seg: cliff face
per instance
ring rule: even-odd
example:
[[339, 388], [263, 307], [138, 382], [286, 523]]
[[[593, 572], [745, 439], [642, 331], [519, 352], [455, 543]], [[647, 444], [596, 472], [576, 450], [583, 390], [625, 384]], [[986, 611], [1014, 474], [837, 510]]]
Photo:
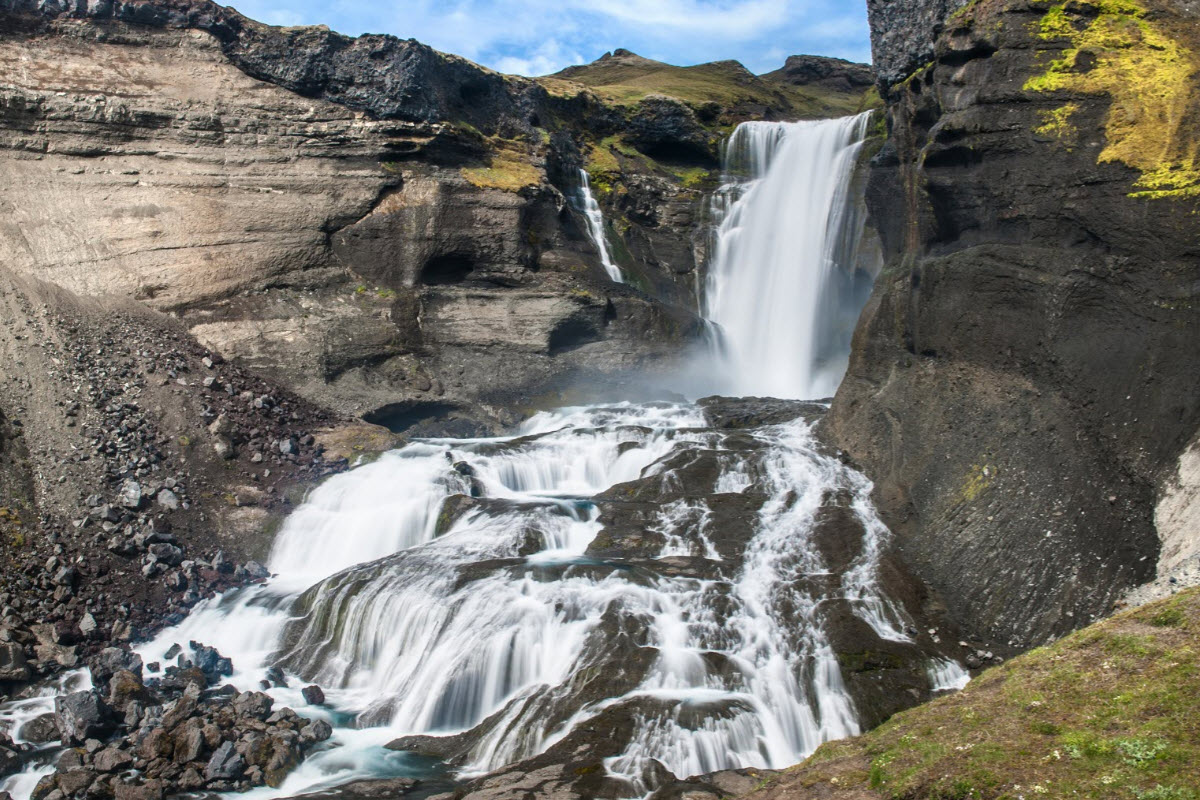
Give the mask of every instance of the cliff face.
[[[1194, 558], [1194, 509], [1195, 480], [1186, 460], [1199, 426], [1200, 259], [1196, 250], [1198, 118], [1194, 3], [1031, 3], [1012, 0], [981, 0], [948, 16], [942, 3], [871, 3], [891, 137], [873, 165], [868, 203], [884, 244], [887, 265], [857, 330], [849, 373], [831, 412], [830, 431], [877, 483], [877, 496], [906, 559], [939, 590], [969, 631], [1020, 645], [1039, 642], [1107, 611], [1126, 589], [1154, 577], [1161, 538], [1174, 554], [1163, 572]], [[941, 31], [928, 64], [921, 36], [904, 38], [905, 28], [938, 19]]]
[[[720, 129], [749, 114], [792, 115], [860, 102], [864, 87], [813, 92], [822, 102], [800, 109], [806, 90], [753, 77], [725, 65], [693, 95], [694, 83], [669, 84], [673, 97], [652, 92], [668, 73], [645, 78], [642, 95], [614, 98], [572, 78], [528, 79], [504, 76], [417, 43], [386, 36], [344, 37], [322, 28], [270, 28], [204, 0], [77, 4], [0, 0], [0, 209], [0, 259], [11, 268], [85, 295], [132, 296], [181, 318], [201, 343], [330, 407], [402, 428], [422, 417], [458, 418], [457, 430], [475, 430], [513, 421], [512, 410], [557, 403], [578, 385], [620, 384], [636, 370], [667, 367], [697, 330], [695, 286], [706, 240], [700, 229], [708, 191], [715, 183]], [[611, 223], [609, 235], [628, 284], [609, 282], [581, 217], [579, 169], [586, 166]]]

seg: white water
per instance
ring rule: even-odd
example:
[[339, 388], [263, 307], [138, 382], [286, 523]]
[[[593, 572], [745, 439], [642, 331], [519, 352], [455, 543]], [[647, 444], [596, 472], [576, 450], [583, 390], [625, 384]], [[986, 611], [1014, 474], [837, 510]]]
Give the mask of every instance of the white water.
[[587, 225], [589, 235], [597, 249], [602, 265], [613, 282], [622, 283], [623, 277], [620, 268], [613, 262], [606, 236], [605, 227], [602, 211], [590, 189], [590, 179], [586, 170], [580, 169], [581, 184], [580, 191], [580, 200]]
[[[536, 754], [618, 709], [636, 722], [634, 733], [606, 766], [638, 797], [654, 788], [646, 769], [655, 759], [680, 777], [737, 767], [784, 767], [800, 760], [824, 741], [858, 733], [858, 718], [825, 629], [825, 610], [842, 603], [884, 639], [908, 643], [903, 614], [878, 587], [879, 560], [888, 532], [874, 513], [867, 479], [819, 452], [803, 420], [731, 436], [707, 429], [701, 408], [687, 403], [583, 407], [538, 414], [508, 438], [419, 441], [323, 484], [288, 518], [269, 559], [272, 581], [204, 602], [180, 625], [139, 648], [145, 662], [161, 661], [171, 644], [200, 640], [233, 659], [237, 687], [257, 690], [269, 666], [285, 667], [291, 687], [271, 690], [278, 703], [334, 722], [336, 735], [277, 788], [252, 791], [255, 800], [296, 795], [362, 778], [404, 774], [413, 766], [381, 746], [402, 735], [473, 733], [462, 774], [480, 774]], [[744, 163], [750, 180], [729, 184], [709, 307], [725, 332], [728, 349], [720, 367], [738, 393], [809, 397], [830, 393], [841, 374], [821, 349], [825, 285], [846, 185], [865, 117], [824, 123], [741, 126], [730, 145], [730, 172]], [[631, 561], [611, 561], [588, 554], [605, 533], [594, 498], [613, 487], [639, 480], [657, 484], [665, 497], [645, 523], [646, 554]], [[836, 577], [814, 543], [820, 511], [832, 495], [847, 496], [859, 530], [858, 557]], [[715, 521], [721, 496], [751, 497], [756, 504], [743, 539]], [[589, 227], [607, 271], [619, 282], [585, 173], [582, 191]], [[965, 674], [956, 664], [931, 660], [928, 679], [938, 690], [962, 684]], [[718, 464], [702, 487], [678, 465], [706, 459]], [[311, 681], [324, 686], [328, 707], [305, 706], [299, 689]], [[24, 800], [40, 772], [3, 785]], [[589, 692], [592, 675], [607, 676], [613, 691], [602, 699]], [[743, 326], [757, 302], [765, 318]], [[45, 700], [11, 714], [28, 718]], [[767, 347], [774, 365], [747, 348]], [[456, 503], [470, 506], [455, 516], [443, 513]]]
[[725, 156], [726, 184], [714, 199], [714, 212], [720, 221], [708, 281], [705, 313], [723, 331], [723, 346], [717, 355], [722, 364], [722, 394], [808, 399], [832, 396], [844, 373], [851, 331], [844, 320], [855, 317], [865, 299], [846, 289], [858, 231], [846, 230], [856, 216], [848, 189], [870, 119], [870, 113], [840, 119], [789, 123], [750, 122], [739, 126], [728, 143]]
[[[310, 680], [324, 686], [338, 730], [333, 740], [276, 790], [257, 790], [255, 797], [286, 796], [389, 770], [380, 745], [403, 734], [450, 734], [482, 725], [464, 774], [482, 773], [543, 751], [614, 704], [626, 704], [639, 726], [624, 755], [608, 761], [610, 771], [629, 779], [631, 796], [650, 790], [641, 775], [652, 758], [681, 776], [737, 767], [780, 767], [797, 762], [824, 741], [857, 733], [856, 715], [822, 626], [821, 605], [842, 598], [882, 636], [897, 637], [902, 614], [878, 591], [875, 575], [883, 528], [869, 507], [870, 483], [837, 461], [819, 454], [803, 420], [757, 431], [754, 451], [725, 449], [724, 434], [708, 431], [699, 408], [688, 404], [622, 405], [568, 409], [534, 416], [513, 438], [421, 441], [326, 483], [285, 523], [269, 562], [274, 580], [200, 606], [179, 626], [138, 649], [146, 662], [160, 661], [171, 643], [200, 639], [234, 659], [233, 684], [255, 689], [270, 665], [281, 663], [295, 679], [272, 695], [308, 714], [298, 690]], [[749, 491], [762, 501], [743, 553], [723, 552], [709, 530], [706, 501], [664, 502], [651, 526], [663, 542], [652, 559], [702, 558], [706, 577], [669, 577], [584, 557], [601, 528], [591, 497], [614, 485], [649, 476], [668, 490], [681, 480], [666, 464], [679, 455], [714, 453], [720, 468], [709, 486], [689, 486], [689, 492]], [[863, 527], [862, 554], [847, 574], [857, 576], [828, 590], [810, 578], [830, 574], [811, 542], [815, 517], [831, 491], [854, 495], [853, 512]], [[576, 678], [591, 669], [618, 670], [629, 654], [614, 651], [605, 619], [615, 616], [655, 655], [645, 672], [621, 684], [616, 697], [587, 702]], [[443, 500], [472, 492], [472, 481], [453, 467], [469, 463], [480, 504], [436, 536]], [[365, 566], [333, 574], [353, 558]], [[364, 513], [379, 505], [388, 513]]]

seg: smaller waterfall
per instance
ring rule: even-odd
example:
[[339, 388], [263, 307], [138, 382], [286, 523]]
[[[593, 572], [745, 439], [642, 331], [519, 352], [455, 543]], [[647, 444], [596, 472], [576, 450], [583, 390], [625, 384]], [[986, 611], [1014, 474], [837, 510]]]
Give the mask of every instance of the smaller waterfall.
[[589, 175], [586, 170], [580, 169], [581, 184], [580, 191], [580, 200], [583, 212], [587, 222], [589, 234], [598, 251], [603, 266], [611, 279], [619, 284], [624, 282], [620, 269], [612, 259], [606, 238], [603, 216], [599, 205], [591, 191]]
[[706, 316], [722, 330], [723, 340], [719, 353], [729, 383], [720, 390], [732, 395], [758, 395], [812, 400], [832, 395], [844, 373], [854, 321], [870, 288], [855, 284], [854, 273], [855, 250], [861, 229], [849, 191], [855, 165], [870, 121], [870, 112], [855, 117], [796, 123], [749, 122], [738, 126], [728, 144], [725, 157], [726, 183], [713, 202], [720, 223], [707, 289]]

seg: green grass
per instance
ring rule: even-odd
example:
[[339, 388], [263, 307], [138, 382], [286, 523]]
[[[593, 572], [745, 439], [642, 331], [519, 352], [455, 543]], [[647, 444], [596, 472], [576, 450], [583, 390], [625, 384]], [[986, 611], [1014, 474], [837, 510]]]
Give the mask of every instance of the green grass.
[[[774, 800], [815, 797], [897, 800], [1088, 798], [1096, 800], [1200, 800], [1200, 619], [1200, 590], [1191, 590], [1159, 603], [1117, 616], [981, 674], [964, 691], [900, 714], [865, 736], [823, 746], [811, 759], [788, 772], [765, 791]], [[832, 793], [815, 793], [817, 785]]]
[[538, 81], [554, 94], [568, 94], [572, 84], [589, 88], [604, 101], [619, 106], [633, 106], [652, 94], [666, 95], [680, 100], [705, 113], [705, 106], [716, 104], [715, 111], [736, 111], [739, 107], [763, 104], [790, 111], [797, 116], [822, 117], [853, 113], [863, 104], [863, 93], [846, 94], [808, 87], [793, 87], [756, 76], [735, 61], [724, 61], [687, 67], [679, 67], [635, 56], [620, 56], [569, 69]]

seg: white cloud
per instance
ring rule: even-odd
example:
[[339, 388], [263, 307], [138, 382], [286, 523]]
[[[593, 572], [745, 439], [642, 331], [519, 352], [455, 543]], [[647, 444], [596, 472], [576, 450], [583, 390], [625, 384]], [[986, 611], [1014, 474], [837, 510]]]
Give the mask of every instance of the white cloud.
[[587, 0], [583, 2], [576, 0], [569, 4], [582, 10], [591, 10], [630, 24], [656, 28], [672, 34], [699, 33], [741, 40], [762, 34], [784, 23], [788, 17], [786, 0], [743, 0], [731, 3], [702, 2], [698, 0]]
[[502, 71], [530, 75], [544, 74], [593, 59], [619, 46], [680, 65], [733, 58], [760, 72], [778, 67], [786, 54], [805, 53], [860, 58], [867, 52], [865, 2], [857, 0], [850, 6], [843, 0], [390, 0], [288, 0], [241, 0], [238, 4], [245, 14], [276, 24], [327, 24], [343, 33], [384, 32], [419, 40]]

